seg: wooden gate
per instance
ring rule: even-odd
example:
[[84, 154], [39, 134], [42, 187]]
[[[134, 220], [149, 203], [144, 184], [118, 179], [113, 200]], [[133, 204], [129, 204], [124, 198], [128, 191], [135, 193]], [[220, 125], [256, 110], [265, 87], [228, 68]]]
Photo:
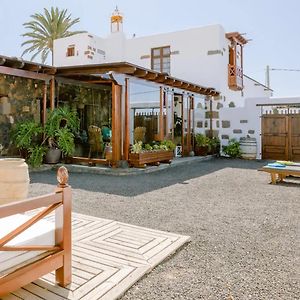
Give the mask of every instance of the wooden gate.
[[264, 159], [285, 160], [300, 161], [300, 114], [290, 115], [283, 115], [279, 114], [277, 115], [264, 115], [262, 118], [262, 158]]

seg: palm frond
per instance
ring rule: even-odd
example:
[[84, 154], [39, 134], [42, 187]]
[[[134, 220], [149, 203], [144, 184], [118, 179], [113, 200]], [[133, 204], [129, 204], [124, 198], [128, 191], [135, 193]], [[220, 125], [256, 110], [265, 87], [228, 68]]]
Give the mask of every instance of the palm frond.
[[22, 56], [28, 53], [35, 52], [31, 59], [31, 60], [35, 59], [40, 54], [42, 62], [45, 62], [49, 54], [49, 53], [53, 51], [53, 41], [56, 39], [70, 36], [76, 34], [83, 33], [86, 31], [70, 31], [71, 27], [80, 22], [79, 18], [72, 19], [71, 13], [69, 15], [67, 9], [62, 9], [51, 7], [50, 10], [44, 8], [43, 14], [41, 13], [36, 13], [31, 16], [31, 20], [23, 24], [24, 28], [28, 31], [21, 36], [29, 39], [21, 44], [22, 47], [26, 46], [27, 47], [23, 52]]

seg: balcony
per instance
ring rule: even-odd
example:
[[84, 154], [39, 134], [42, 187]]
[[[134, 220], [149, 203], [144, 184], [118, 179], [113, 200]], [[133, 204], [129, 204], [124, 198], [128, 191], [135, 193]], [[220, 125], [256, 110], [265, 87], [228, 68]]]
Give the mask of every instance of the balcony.
[[228, 64], [228, 85], [231, 90], [238, 91], [243, 90], [243, 69], [235, 65]]

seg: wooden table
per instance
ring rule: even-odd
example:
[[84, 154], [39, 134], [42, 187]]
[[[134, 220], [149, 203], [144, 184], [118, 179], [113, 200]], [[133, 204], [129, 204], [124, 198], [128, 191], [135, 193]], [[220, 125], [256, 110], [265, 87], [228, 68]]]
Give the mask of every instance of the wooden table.
[[294, 165], [289, 165], [285, 167], [275, 167], [265, 166], [260, 169], [259, 170], [259, 171], [263, 171], [271, 174], [271, 182], [272, 184], [276, 184], [278, 182], [282, 182], [286, 177], [290, 175], [295, 176], [299, 176], [300, 178], [300, 165], [298, 164]]

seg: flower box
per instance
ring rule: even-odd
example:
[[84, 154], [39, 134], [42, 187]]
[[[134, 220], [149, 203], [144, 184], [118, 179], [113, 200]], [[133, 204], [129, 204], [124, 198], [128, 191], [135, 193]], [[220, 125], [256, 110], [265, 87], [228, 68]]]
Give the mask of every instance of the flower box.
[[173, 151], [170, 151], [158, 150], [156, 151], [146, 151], [139, 153], [130, 153], [129, 156], [129, 164], [132, 166], [136, 167], [143, 168], [148, 164], [155, 164], [159, 166], [160, 162], [170, 163], [173, 158]]

